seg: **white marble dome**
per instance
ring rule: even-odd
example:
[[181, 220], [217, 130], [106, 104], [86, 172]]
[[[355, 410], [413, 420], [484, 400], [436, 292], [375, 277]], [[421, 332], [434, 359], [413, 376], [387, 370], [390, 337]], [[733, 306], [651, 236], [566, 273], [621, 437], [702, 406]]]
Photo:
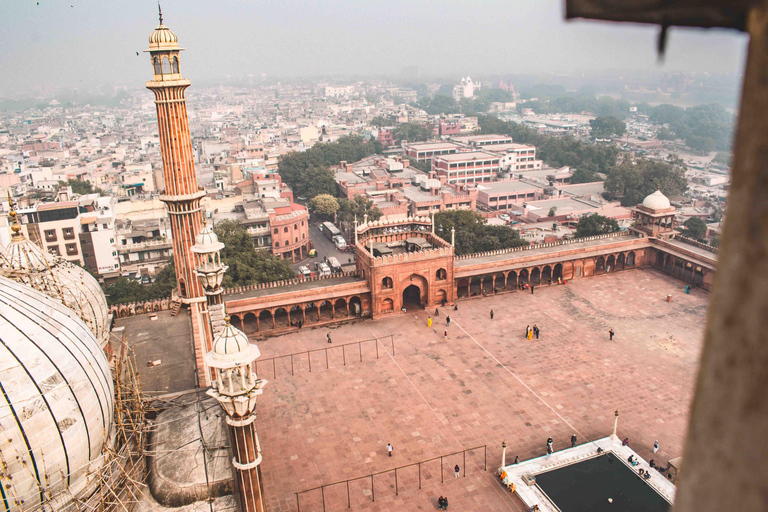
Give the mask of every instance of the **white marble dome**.
[[643, 200], [642, 205], [644, 207], [653, 210], [662, 210], [667, 209], [671, 207], [669, 200], [664, 194], [657, 190], [657, 191], [649, 195]]
[[166, 26], [161, 21], [160, 25], [153, 31], [149, 37], [150, 48], [156, 47], [165, 48], [169, 47], [178, 48], [178, 37]]
[[97, 470], [103, 462], [102, 449], [111, 432], [113, 413], [113, 384], [108, 361], [93, 333], [75, 313], [53, 298], [21, 283], [0, 276], [0, 433], [0, 450], [3, 466], [0, 470], [0, 480], [6, 501], [6, 511], [50, 510], [65, 511], [78, 509], [75, 499], [87, 497], [98, 482]]
[[58, 300], [62, 301], [84, 321], [97, 338], [102, 349], [107, 345], [109, 333], [109, 310], [104, 292], [96, 279], [85, 269], [67, 261], [62, 258], [44, 254], [41, 248], [24, 237], [20, 232], [16, 231], [11, 241], [4, 251], [0, 251], [0, 275], [32, 287]]

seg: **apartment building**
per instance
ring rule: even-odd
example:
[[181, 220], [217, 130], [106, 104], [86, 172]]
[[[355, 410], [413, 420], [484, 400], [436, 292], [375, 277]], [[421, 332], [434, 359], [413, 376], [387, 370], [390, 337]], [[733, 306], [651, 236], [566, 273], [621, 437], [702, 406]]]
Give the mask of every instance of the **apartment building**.
[[415, 143], [407, 143], [403, 144], [405, 155], [419, 162], [430, 161], [433, 157], [454, 154], [458, 152], [460, 148], [457, 144], [449, 142], [419, 142]]
[[459, 185], [493, 181], [501, 169], [501, 158], [496, 154], [486, 151], [471, 151], [466, 152], [439, 156], [435, 156], [432, 161], [432, 171], [436, 173], [438, 177], [445, 177], [448, 184]]

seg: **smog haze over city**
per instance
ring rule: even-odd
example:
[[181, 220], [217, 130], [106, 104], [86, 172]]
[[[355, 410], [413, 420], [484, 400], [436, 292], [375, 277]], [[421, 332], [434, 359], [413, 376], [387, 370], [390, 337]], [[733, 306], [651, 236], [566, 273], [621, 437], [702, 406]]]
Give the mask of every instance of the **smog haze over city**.
[[[661, 72], [709, 73], [726, 76], [720, 86], [737, 91], [747, 37], [734, 31], [682, 29], [671, 29], [664, 62], [659, 64], [656, 51], [658, 27], [564, 20], [562, 0], [464, 1], [280, 1], [237, 1], [167, 0], [162, 4], [166, 24], [182, 35], [180, 43], [190, 50], [183, 54], [185, 74], [195, 77], [198, 86], [243, 83], [248, 80], [311, 79], [316, 77], [438, 79], [453, 81], [462, 76], [568, 75], [585, 77], [636, 72], [639, 76]], [[41, 0], [16, 0], [5, 3], [0, 29], [0, 65], [5, 71], [0, 79], [0, 99], [55, 95], [59, 88], [95, 89], [104, 86], [140, 87], [147, 74], [146, 27], [157, 25], [157, 5], [151, 1]]]

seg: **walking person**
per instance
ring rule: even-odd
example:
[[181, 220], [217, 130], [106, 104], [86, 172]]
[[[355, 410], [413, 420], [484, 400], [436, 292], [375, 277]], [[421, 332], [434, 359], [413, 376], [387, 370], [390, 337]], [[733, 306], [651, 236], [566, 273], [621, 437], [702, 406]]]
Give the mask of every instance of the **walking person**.
[[659, 446], [658, 440], [657, 439], [654, 443], [653, 449], [653, 453], [656, 454], [658, 452]]
[[550, 458], [552, 453], [553, 453], [553, 449], [550, 443], [549, 445], [548, 443], [547, 448], [547, 454], [546, 458], [548, 459]]
[[446, 321], [446, 327], [450, 325], [451, 318], [449, 317], [451, 316], [447, 316]]
[[612, 340], [614, 336], [614, 332], [612, 328], [608, 330], [610, 331], [609, 332], [610, 340]]
[[427, 324], [427, 328], [432, 327], [432, 320], [431, 316], [429, 318], [428, 316]]
[[526, 328], [525, 335], [526, 339], [527, 338], [529, 337], [530, 330], [530, 326], [529, 324]]
[[494, 312], [491, 308], [490, 313], [490, 319], [492, 320], [494, 316]]
[[393, 450], [393, 446], [390, 444], [392, 443], [388, 443], [386, 449], [387, 447], [388, 456], [391, 457], [392, 455]]
[[534, 294], [534, 285], [532, 284], [530, 285], [531, 293]]
[[547, 441], [547, 445], [550, 446], [554, 445], [553, 444], [553, 440], [551, 436], [550, 436]]
[[527, 338], [528, 340], [532, 340], [533, 338], [533, 330], [529, 328]]
[[447, 330], [448, 329], [444, 330], [444, 338], [447, 338]]
[[455, 478], [458, 478], [460, 473], [460, 467], [457, 463], [454, 468]]
[[533, 328], [534, 334], [537, 340], [539, 339], [539, 329], [536, 324]]
[[575, 433], [574, 433], [571, 438], [571, 443], [572, 447], [575, 447], [577, 444], [577, 437]]
[[329, 332], [327, 335], [327, 343], [332, 343], [331, 337]]

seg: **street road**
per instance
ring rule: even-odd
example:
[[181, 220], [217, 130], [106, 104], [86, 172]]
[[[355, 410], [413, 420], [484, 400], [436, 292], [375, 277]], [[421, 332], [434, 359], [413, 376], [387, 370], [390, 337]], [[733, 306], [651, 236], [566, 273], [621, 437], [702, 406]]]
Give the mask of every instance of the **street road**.
[[353, 259], [354, 253], [347, 253], [338, 250], [333, 242], [326, 237], [312, 221], [309, 228], [309, 237], [312, 241], [317, 252], [317, 257], [308, 259], [298, 263], [292, 264], [292, 268], [297, 269], [303, 265], [307, 265], [314, 273], [314, 262], [321, 263], [325, 258], [336, 257], [341, 265], [346, 265], [349, 259]]

